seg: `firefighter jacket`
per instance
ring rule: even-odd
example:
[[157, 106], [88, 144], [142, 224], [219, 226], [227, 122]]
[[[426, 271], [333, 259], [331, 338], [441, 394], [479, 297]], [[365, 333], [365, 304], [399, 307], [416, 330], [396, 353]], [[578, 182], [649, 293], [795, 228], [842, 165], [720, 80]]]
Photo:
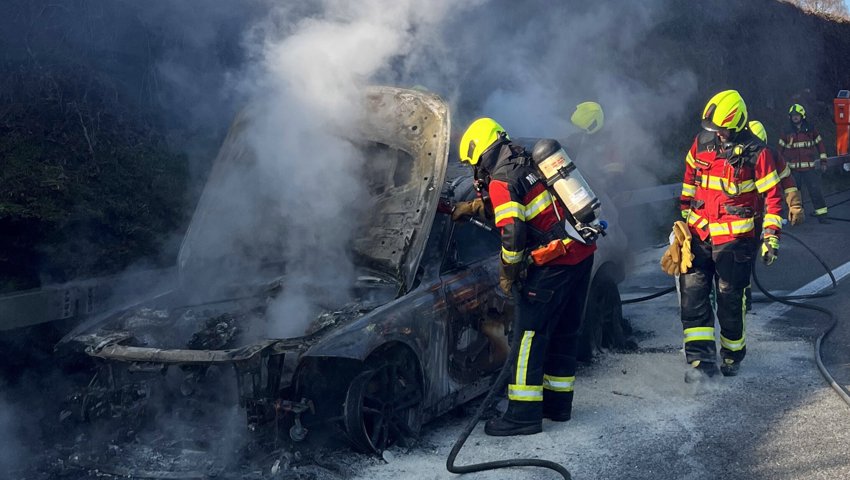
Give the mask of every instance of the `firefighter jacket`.
[[576, 265], [596, 251], [595, 244], [587, 245], [567, 238], [561, 226], [567, 211], [563, 204], [548, 191], [545, 181], [540, 177], [530, 157], [523, 148], [508, 141], [493, 148], [499, 148], [498, 157], [489, 179], [488, 190], [494, 211], [496, 226], [500, 228], [502, 243], [501, 256], [503, 264], [516, 264], [524, 261], [527, 252], [547, 244], [555, 239], [560, 239], [566, 247], [566, 253], [550, 261], [545, 265]]
[[693, 234], [699, 236], [702, 241], [709, 239], [716, 246], [738, 239], [754, 237], [756, 222], [760, 220], [766, 236], [778, 236], [782, 224], [781, 213], [782, 196], [780, 190], [780, 178], [772, 152], [759, 140], [747, 131], [743, 131], [736, 148], [729, 148], [721, 151], [716, 135], [711, 132], [703, 132], [698, 135], [687, 155], [681, 197], [681, 210]]
[[779, 172], [780, 182], [780, 187], [783, 194], [788, 194], [798, 190], [795, 180], [791, 174], [791, 170], [787, 163], [782, 155], [774, 151], [768, 147], [774, 156], [776, 167], [776, 171]]
[[803, 119], [799, 126], [792, 124], [784, 131], [782, 136], [778, 142], [780, 147], [779, 152], [784, 158], [792, 170], [803, 171], [810, 170], [816, 166], [819, 159], [823, 159], [827, 158], [824, 144], [821, 136], [817, 131], [807, 120]]

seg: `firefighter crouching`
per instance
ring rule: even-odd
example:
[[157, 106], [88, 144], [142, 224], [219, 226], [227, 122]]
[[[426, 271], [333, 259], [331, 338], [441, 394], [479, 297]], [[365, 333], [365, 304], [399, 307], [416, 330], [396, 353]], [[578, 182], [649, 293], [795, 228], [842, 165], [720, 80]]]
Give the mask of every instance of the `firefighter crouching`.
[[514, 298], [518, 312], [513, 329], [520, 343], [508, 386], [508, 408], [501, 418], [492, 419], [485, 424], [485, 433], [494, 436], [526, 435], [542, 432], [542, 418], [566, 422], [571, 416], [576, 367], [577, 333], [589, 283], [595, 244], [569, 239], [563, 224], [569, 213], [564, 204], [551, 193], [529, 154], [521, 147], [512, 143], [504, 129], [491, 118], [481, 118], [472, 123], [462, 137], [459, 150], [460, 161], [473, 167], [475, 180], [485, 187], [492, 205], [479, 199], [457, 205], [453, 217], [455, 221], [474, 215], [491, 215], [500, 231], [502, 242], [499, 288], [504, 296], [512, 296], [512, 285], [518, 284], [519, 298]]
[[799, 104], [793, 104], [789, 110], [789, 123], [778, 142], [780, 147], [779, 152], [788, 164], [798, 187], [808, 192], [815, 209], [814, 214], [819, 223], [825, 224], [830, 223], [826, 218], [828, 211], [822, 191], [822, 172], [828, 167], [825, 161], [827, 157], [821, 135], [806, 117], [805, 108]]
[[681, 203], [682, 215], [686, 222], [676, 222], [674, 228], [675, 240], [662, 258], [662, 268], [669, 274], [680, 273], [678, 281], [681, 294], [681, 319], [683, 327], [686, 360], [690, 366], [684, 380], [689, 383], [717, 374], [714, 317], [709, 297], [716, 280], [717, 317], [720, 327], [720, 371], [726, 376], [735, 376], [746, 353], [744, 292], [750, 283], [756, 223], [762, 221], [763, 233], [760, 249], [762, 261], [769, 265], [777, 258], [781, 225], [780, 177], [772, 153], [747, 127], [747, 108], [738, 91], [728, 90], [717, 94], [706, 105], [702, 118], [703, 131], [698, 134], [686, 157]]

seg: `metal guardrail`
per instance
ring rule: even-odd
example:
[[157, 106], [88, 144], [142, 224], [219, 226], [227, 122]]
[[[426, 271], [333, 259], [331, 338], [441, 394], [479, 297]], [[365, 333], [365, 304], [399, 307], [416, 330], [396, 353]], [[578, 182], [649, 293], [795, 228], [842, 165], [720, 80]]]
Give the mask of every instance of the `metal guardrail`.
[[168, 283], [176, 283], [176, 267], [171, 268], [146, 270], [123, 274], [79, 280], [59, 285], [51, 285], [36, 289], [12, 293], [0, 296], [0, 332], [33, 326], [55, 321], [80, 318], [103, 312], [120, 303], [126, 294], [143, 291]]

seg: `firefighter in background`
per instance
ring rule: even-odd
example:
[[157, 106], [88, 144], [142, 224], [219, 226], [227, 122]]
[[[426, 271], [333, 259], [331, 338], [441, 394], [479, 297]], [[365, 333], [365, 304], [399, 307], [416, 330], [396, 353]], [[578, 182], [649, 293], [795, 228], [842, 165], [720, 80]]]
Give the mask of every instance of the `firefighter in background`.
[[615, 137], [616, 131], [609, 129], [603, 129], [605, 122], [604, 112], [599, 102], [587, 101], [577, 105], [570, 118], [571, 123], [580, 130], [568, 136], [563, 145], [572, 158], [582, 169], [593, 173], [592, 177], [597, 181], [603, 191], [621, 190], [628, 182], [623, 154], [618, 146], [622, 143]]
[[681, 312], [686, 360], [690, 366], [684, 380], [689, 383], [717, 374], [714, 318], [710, 298], [712, 287], [716, 284], [717, 317], [720, 325], [720, 371], [726, 376], [735, 376], [746, 353], [744, 292], [750, 283], [756, 222], [762, 220], [763, 234], [760, 251], [763, 262], [769, 266], [777, 259], [781, 226], [781, 207], [780, 180], [772, 153], [747, 127], [747, 111], [745, 102], [737, 91], [726, 90], [709, 99], [702, 116], [702, 131], [696, 137], [686, 157], [681, 200], [682, 220], [674, 225], [674, 241], [662, 258], [662, 268], [669, 274], [680, 273], [678, 281], [681, 294]]
[[[485, 426], [485, 433], [494, 436], [526, 435], [542, 432], [542, 418], [566, 422], [571, 416], [576, 367], [577, 337], [592, 267], [595, 245], [572, 240], [566, 234], [561, 222], [568, 213], [563, 203], [550, 193], [527, 152], [521, 147], [512, 143], [504, 129], [491, 118], [480, 118], [472, 123], [462, 136], [459, 152], [461, 162], [472, 166], [476, 181], [486, 187], [492, 207], [480, 199], [458, 205], [453, 214], [454, 220], [486, 214], [490, 208], [502, 240], [499, 288], [504, 296], [511, 296], [514, 284], [521, 293], [514, 301], [518, 312], [513, 329], [521, 338], [508, 388], [508, 407], [502, 417], [489, 420]], [[539, 253], [546, 252], [550, 245], [558, 246], [557, 252], [538, 264]]]
[[827, 166], [825, 160], [827, 156], [821, 136], [812, 124], [807, 120], [805, 108], [800, 104], [794, 103], [789, 110], [789, 123], [778, 143], [780, 147], [779, 153], [788, 163], [797, 186], [808, 193], [815, 208], [814, 215], [821, 224], [831, 223], [826, 219], [827, 208], [822, 191], [822, 185], [821, 172], [826, 170]]
[[[773, 153], [777, 171], [779, 172], [780, 181], [780, 185], [788, 210], [788, 221], [790, 225], [795, 226], [803, 223], [805, 219], [804, 210], [802, 206], [802, 198], [790, 170], [784, 159], [768, 146], [767, 148]], [[748, 123], [748, 129], [766, 145], [768, 143], [766, 130], [764, 126], [760, 121], [753, 120]], [[746, 296], [746, 308], [748, 312], [752, 309], [752, 285], [745, 290]], [[756, 240], [756, 248], [761, 235], [761, 225], [757, 222], [754, 237]]]

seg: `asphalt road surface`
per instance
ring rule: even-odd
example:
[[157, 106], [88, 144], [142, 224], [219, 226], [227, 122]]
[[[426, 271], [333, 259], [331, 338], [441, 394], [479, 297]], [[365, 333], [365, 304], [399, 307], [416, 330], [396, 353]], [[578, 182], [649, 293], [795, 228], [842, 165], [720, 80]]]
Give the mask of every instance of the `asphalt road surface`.
[[[457, 461], [461, 464], [522, 456], [555, 460], [565, 465], [576, 479], [736, 479], [757, 480], [850, 478], [850, 409], [820, 375], [814, 357], [813, 341], [831, 324], [825, 315], [772, 303], [757, 303], [747, 320], [748, 354], [739, 375], [693, 386], [682, 382], [685, 369], [676, 295], [669, 295], [651, 301], [626, 306], [624, 312], [638, 332], [638, 353], [608, 353], [579, 371], [573, 419], [566, 423], [544, 422], [544, 433], [525, 437], [493, 438], [485, 436], [479, 424]], [[385, 461], [363, 461], [358, 479], [442, 479], [459, 478], [445, 471], [444, 460], [467, 418], [448, 417], [427, 426], [421, 444], [409, 449], [391, 448]], [[785, 237], [779, 262], [768, 268], [757, 267], [764, 285], [777, 293], [788, 293], [807, 286], [808, 290], [826, 287], [823, 268], [800, 246]], [[824, 361], [840, 383], [850, 385], [850, 280], [843, 280], [835, 294], [816, 303], [836, 311], [839, 323], [823, 344]], [[837, 221], [825, 226], [810, 218], [805, 224], [788, 230], [810, 245], [834, 269], [848, 273], [850, 223]], [[673, 283], [656, 266], [663, 248], [642, 251], [627, 283], [622, 286], [624, 298], [634, 297]], [[522, 468], [463, 476], [470, 479], [498, 478], [535, 479], [561, 477], [546, 470]], [[831, 215], [850, 219], [850, 201], [830, 209]], [[850, 192], [829, 197], [830, 204], [850, 200]]]

